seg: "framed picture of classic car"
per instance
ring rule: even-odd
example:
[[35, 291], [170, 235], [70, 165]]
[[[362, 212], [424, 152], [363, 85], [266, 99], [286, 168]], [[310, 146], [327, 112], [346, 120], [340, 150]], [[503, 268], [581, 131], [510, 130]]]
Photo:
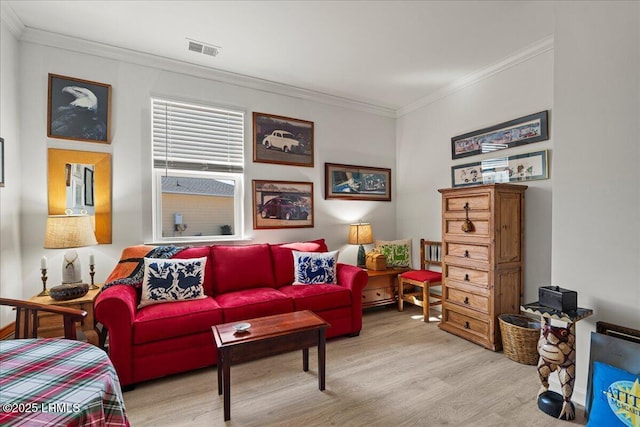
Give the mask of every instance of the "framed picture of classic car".
[[301, 228], [314, 228], [313, 193], [313, 183], [308, 182], [252, 180], [253, 192], [253, 221], [254, 229]]
[[367, 200], [376, 201], [391, 201], [391, 169], [328, 163], [325, 163], [325, 199]]
[[48, 74], [48, 100], [47, 133], [48, 137], [74, 140], [87, 142], [110, 143], [110, 123], [111, 85], [53, 74]]
[[314, 167], [314, 122], [263, 113], [253, 112], [253, 162], [270, 163], [310, 167]]

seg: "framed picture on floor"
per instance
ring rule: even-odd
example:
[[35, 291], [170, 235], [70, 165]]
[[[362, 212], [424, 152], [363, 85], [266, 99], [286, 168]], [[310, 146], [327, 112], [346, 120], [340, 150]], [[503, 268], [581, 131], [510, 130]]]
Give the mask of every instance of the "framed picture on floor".
[[87, 142], [110, 143], [110, 119], [111, 89], [110, 85], [53, 74], [49, 74], [48, 95], [47, 136], [53, 138], [67, 139]]

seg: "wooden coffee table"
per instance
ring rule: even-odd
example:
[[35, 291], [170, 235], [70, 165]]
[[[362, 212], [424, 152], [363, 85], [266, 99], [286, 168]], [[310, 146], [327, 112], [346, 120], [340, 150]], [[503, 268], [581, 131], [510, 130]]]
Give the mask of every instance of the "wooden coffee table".
[[[303, 359], [303, 371], [309, 371], [309, 347], [318, 346], [318, 374], [319, 388], [322, 392], [325, 388], [325, 330], [330, 325], [313, 312], [306, 310], [234, 322], [212, 326], [213, 333], [217, 348], [217, 357], [218, 395], [223, 394], [224, 400], [224, 421], [230, 420], [230, 367], [232, 363], [239, 363], [283, 353], [302, 349]], [[251, 323], [251, 328], [246, 332], [237, 332], [233, 325], [245, 322]]]

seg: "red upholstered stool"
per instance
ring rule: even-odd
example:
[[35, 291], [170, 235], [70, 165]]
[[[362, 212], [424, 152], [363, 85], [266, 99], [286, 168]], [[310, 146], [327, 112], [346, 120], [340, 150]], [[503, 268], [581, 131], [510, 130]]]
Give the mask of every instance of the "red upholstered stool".
[[421, 269], [408, 271], [403, 273], [398, 276], [398, 310], [403, 311], [404, 301], [423, 308], [424, 321], [428, 323], [430, 316], [430, 307], [442, 304], [442, 290], [441, 286], [442, 278], [442, 273], [438, 271], [434, 271], [429, 269], [432, 265], [441, 266], [441, 242], [427, 241], [421, 238], [420, 243], [420, 249]]

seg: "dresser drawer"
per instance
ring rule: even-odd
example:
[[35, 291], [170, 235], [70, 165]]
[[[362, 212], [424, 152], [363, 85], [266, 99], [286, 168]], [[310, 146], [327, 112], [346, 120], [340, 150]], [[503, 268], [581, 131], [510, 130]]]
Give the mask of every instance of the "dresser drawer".
[[488, 336], [489, 330], [488, 318], [487, 321], [477, 318], [469, 316], [451, 309], [446, 309], [443, 313], [443, 321], [446, 322], [455, 327], [478, 335], [484, 337]]
[[479, 270], [451, 265], [446, 265], [445, 272], [445, 277], [448, 282], [449, 279], [462, 282], [463, 283], [487, 288], [489, 283], [489, 272], [487, 271]]
[[489, 211], [490, 207], [490, 193], [483, 193], [485, 194], [465, 195], [454, 197], [450, 197], [446, 198], [444, 206], [444, 213], [452, 212], [465, 212], [465, 206], [468, 206], [469, 212], [471, 214], [477, 211]]
[[489, 262], [489, 247], [485, 245], [477, 245], [458, 243], [452, 243], [446, 242], [444, 252], [445, 257], [451, 257], [455, 263], [455, 259], [461, 261], [465, 261], [469, 260], [472, 261]]
[[445, 236], [444, 237], [445, 240], [462, 236], [469, 236], [489, 239], [490, 234], [489, 219], [471, 219], [473, 226], [472, 231], [465, 232], [462, 228], [466, 218], [443, 218], [443, 224]]
[[366, 289], [362, 291], [362, 297], [363, 305], [367, 306], [371, 305], [384, 304], [395, 301], [395, 294], [392, 289], [386, 288], [379, 288], [375, 289]]
[[445, 289], [447, 301], [462, 306], [483, 312], [489, 314], [489, 299], [485, 296], [475, 294], [450, 287], [446, 287]]

